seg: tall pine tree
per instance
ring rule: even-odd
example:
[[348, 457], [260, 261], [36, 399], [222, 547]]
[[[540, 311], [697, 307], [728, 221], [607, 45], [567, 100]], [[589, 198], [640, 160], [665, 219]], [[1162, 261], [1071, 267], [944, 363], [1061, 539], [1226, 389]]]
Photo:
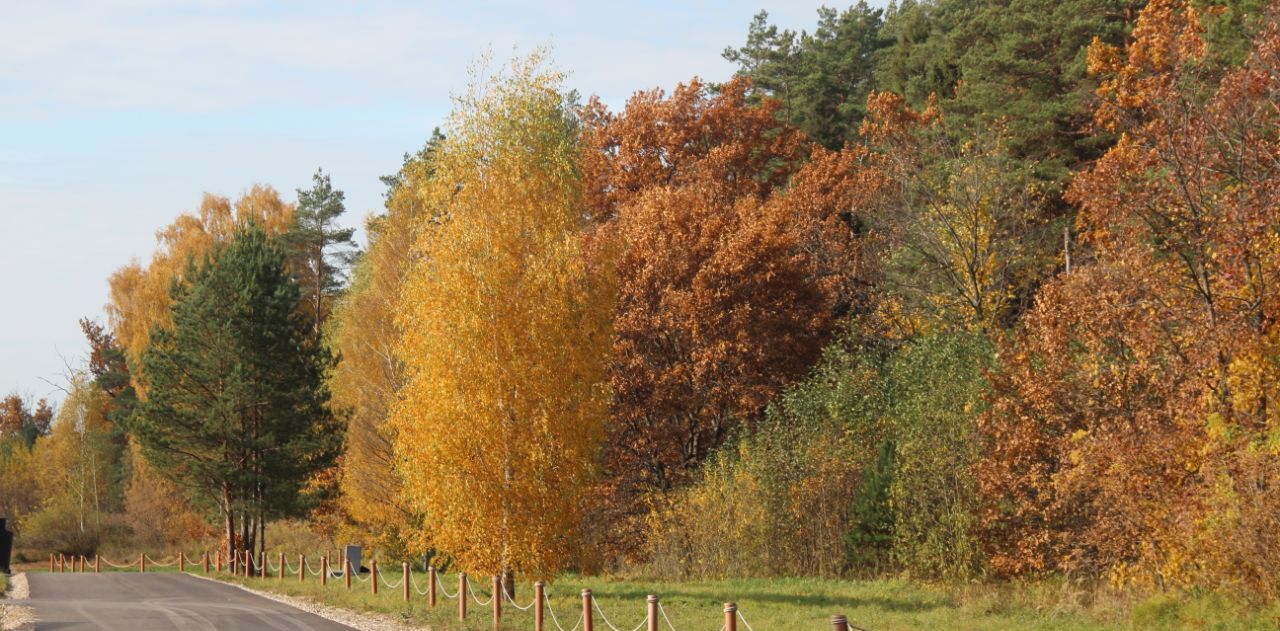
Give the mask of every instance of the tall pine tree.
[[333, 361], [312, 331], [312, 324], [299, 310], [300, 288], [288, 272], [285, 252], [258, 227], [243, 228], [228, 243], [215, 246], [202, 265], [189, 264], [190, 285], [174, 285], [173, 328], [155, 328], [141, 359], [147, 395], [138, 405], [128, 424], [153, 468], [185, 487], [195, 502], [222, 512], [228, 551], [262, 549], [266, 520], [300, 514], [307, 508], [310, 497], [304, 486], [319, 471], [332, 465], [341, 447], [341, 428], [328, 406], [329, 393], [323, 377]]
[[309, 189], [297, 189], [298, 199], [293, 226], [285, 235], [285, 240], [293, 266], [302, 286], [306, 310], [311, 320], [314, 333], [318, 336], [322, 325], [330, 311], [333, 298], [342, 288], [346, 280], [347, 270], [354, 259], [357, 247], [353, 239], [354, 229], [337, 227], [336, 221], [345, 211], [345, 195], [343, 191], [333, 189], [329, 175], [318, 169], [313, 176], [313, 186]]

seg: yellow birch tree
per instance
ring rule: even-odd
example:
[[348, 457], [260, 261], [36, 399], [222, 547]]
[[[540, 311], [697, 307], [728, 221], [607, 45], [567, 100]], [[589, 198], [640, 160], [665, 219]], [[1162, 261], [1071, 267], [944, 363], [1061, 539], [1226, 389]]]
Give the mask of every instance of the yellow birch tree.
[[344, 519], [343, 531], [378, 548], [400, 554], [412, 545], [410, 540], [420, 521], [404, 500], [401, 480], [394, 466], [393, 436], [388, 417], [405, 379], [405, 370], [395, 351], [401, 336], [396, 320], [397, 299], [412, 267], [412, 248], [416, 231], [434, 226], [422, 191], [432, 174], [431, 157], [439, 140], [438, 135], [417, 156], [407, 159], [399, 174], [387, 179], [391, 185], [386, 204], [387, 213], [367, 220], [368, 247], [355, 266], [350, 287], [339, 301], [330, 327], [331, 342], [341, 359], [330, 377], [334, 405], [348, 413], [345, 450], [341, 465], [340, 506]]
[[455, 103], [426, 193], [443, 224], [417, 235], [415, 268], [404, 289], [399, 312], [404, 338], [398, 352], [407, 369], [407, 381], [393, 418], [396, 452], [410, 502], [427, 518], [420, 543], [453, 556], [465, 570], [488, 573], [515, 571], [546, 576], [579, 560], [586, 492], [595, 477], [608, 409], [606, 378], [613, 285], [607, 265], [589, 265], [586, 219], [581, 200], [577, 130], [559, 73], [546, 68], [543, 54], [533, 54], [485, 81], [477, 80]]

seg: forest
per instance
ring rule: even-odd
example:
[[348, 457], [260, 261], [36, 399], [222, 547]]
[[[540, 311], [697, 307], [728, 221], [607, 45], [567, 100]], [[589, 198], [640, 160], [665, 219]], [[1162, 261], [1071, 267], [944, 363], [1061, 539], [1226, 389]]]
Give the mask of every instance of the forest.
[[357, 542], [395, 561], [423, 559], [480, 576], [641, 575], [675, 580], [756, 577], [898, 578], [959, 584], [1068, 576], [1135, 591], [1224, 589], [1267, 603], [1280, 597], [1280, 400], [1280, 242], [1280, 4], [1249, 0], [904, 0], [879, 10], [864, 3], [819, 12], [809, 30], [780, 30], [762, 11], [723, 52], [737, 73], [639, 89], [620, 109], [576, 94], [548, 49], [475, 74], [438, 130], [385, 178], [385, 207], [367, 218], [364, 246], [345, 228], [341, 174], [320, 171], [293, 199], [262, 183], [229, 197], [213, 194], [157, 231], [155, 252], [112, 273], [105, 316], [80, 321], [91, 354], [70, 373], [59, 405], [14, 394], [0, 402], [0, 515], [10, 515], [21, 556], [194, 548], [265, 551], [306, 540]]

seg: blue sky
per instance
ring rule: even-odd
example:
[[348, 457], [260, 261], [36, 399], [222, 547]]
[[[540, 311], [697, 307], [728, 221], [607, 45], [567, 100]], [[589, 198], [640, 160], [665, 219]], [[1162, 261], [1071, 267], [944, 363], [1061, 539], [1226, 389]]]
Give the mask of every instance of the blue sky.
[[6, 2], [0, 25], [0, 269], [7, 303], [0, 307], [0, 392], [60, 398], [48, 382], [63, 383], [67, 367], [79, 365], [86, 350], [76, 322], [85, 315], [101, 320], [108, 274], [135, 258], [146, 260], [154, 246], [154, 232], [180, 213], [195, 209], [205, 191], [234, 197], [254, 183], [272, 184], [290, 199], [319, 166], [348, 194], [347, 224], [356, 225], [382, 204], [379, 176], [395, 172], [403, 153], [417, 149], [448, 112], [450, 94], [465, 87], [468, 64], [488, 51], [495, 60], [550, 44], [557, 66], [570, 73], [569, 86], [619, 107], [634, 90], [670, 86], [695, 75], [723, 81], [734, 69], [719, 56], [725, 46], [742, 44], [751, 15], [764, 8], [781, 27], [812, 28], [820, 2], [773, 0], [741, 2], [338, 2], [255, 2], [244, 0], [125, 0], [83, 1]]

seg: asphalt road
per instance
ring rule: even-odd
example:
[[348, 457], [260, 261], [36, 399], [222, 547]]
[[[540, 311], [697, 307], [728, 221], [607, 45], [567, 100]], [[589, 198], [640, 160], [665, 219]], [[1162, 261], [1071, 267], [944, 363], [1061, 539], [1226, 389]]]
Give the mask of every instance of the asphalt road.
[[350, 631], [349, 627], [222, 583], [174, 573], [136, 574], [127, 573], [77, 574], [27, 573], [31, 597], [25, 604], [34, 610], [37, 631], [90, 630], [105, 631], [208, 630]]

